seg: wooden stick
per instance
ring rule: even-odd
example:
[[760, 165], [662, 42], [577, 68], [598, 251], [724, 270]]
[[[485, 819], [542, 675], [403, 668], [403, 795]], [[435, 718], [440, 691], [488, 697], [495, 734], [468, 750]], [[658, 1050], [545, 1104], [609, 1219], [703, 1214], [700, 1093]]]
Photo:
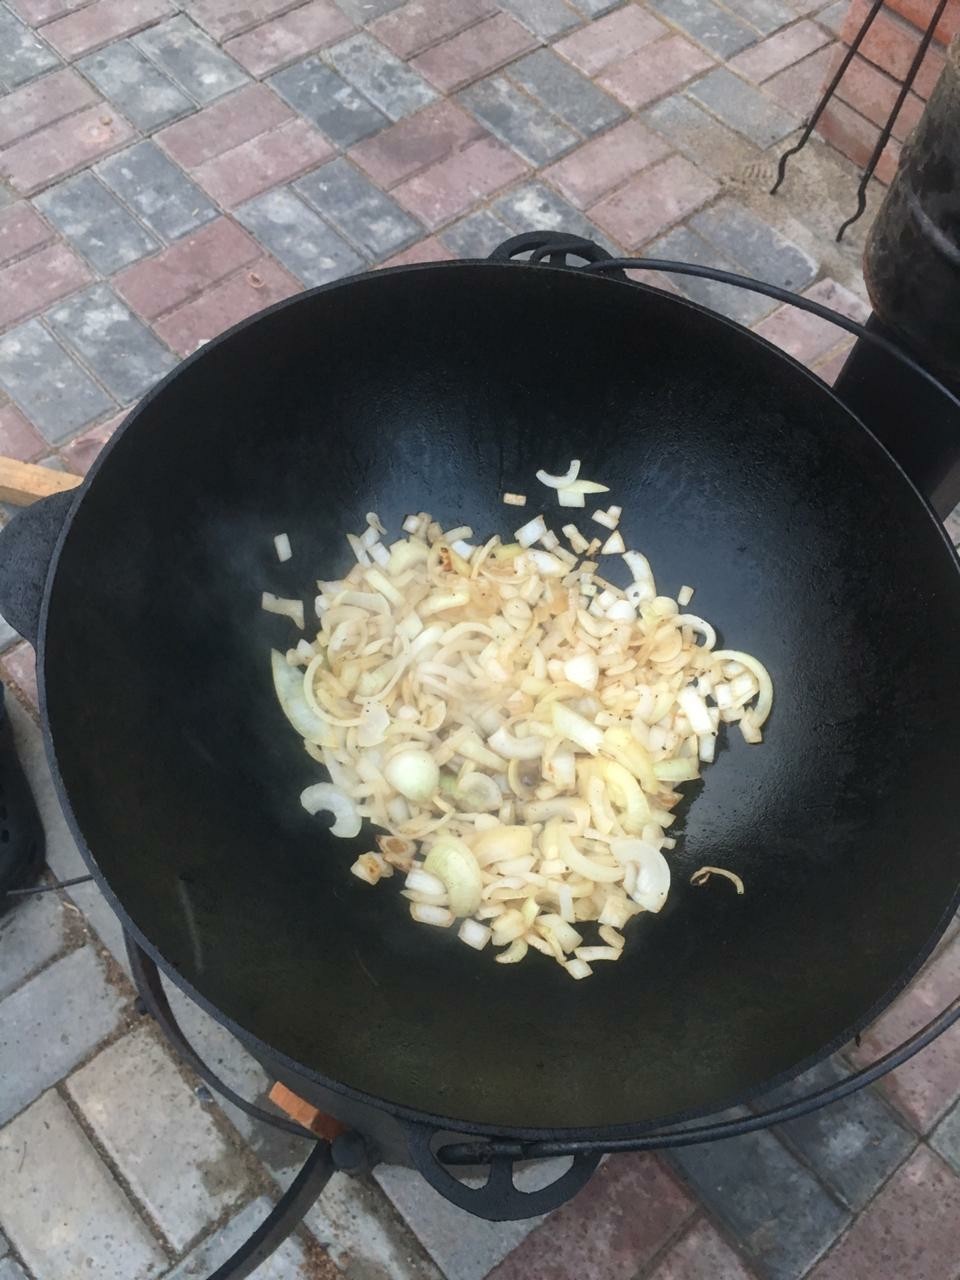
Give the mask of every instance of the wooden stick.
[[269, 1099], [292, 1119], [320, 1137], [332, 1142], [334, 1138], [347, 1131], [348, 1126], [318, 1109], [308, 1102], [295, 1094], [280, 1082], [275, 1082], [269, 1093]]
[[72, 489], [82, 483], [82, 477], [40, 466], [26, 463], [0, 455], [0, 501], [19, 506], [29, 505], [45, 497]]

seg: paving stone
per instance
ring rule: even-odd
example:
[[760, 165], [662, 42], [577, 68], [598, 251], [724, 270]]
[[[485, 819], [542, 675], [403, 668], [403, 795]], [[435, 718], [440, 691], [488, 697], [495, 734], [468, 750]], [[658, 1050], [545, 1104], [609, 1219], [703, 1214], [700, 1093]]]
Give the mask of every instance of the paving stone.
[[746, 84], [726, 68], [717, 68], [691, 86], [688, 92], [730, 127], [743, 134], [760, 147], [767, 147], [782, 140], [796, 128], [799, 122], [792, 114], [774, 104], [760, 91]]
[[351, 148], [350, 157], [358, 164], [382, 187], [387, 188], [423, 169], [448, 157], [485, 134], [476, 120], [454, 103], [445, 100], [432, 105]]
[[98, 283], [48, 312], [48, 321], [61, 339], [75, 350], [122, 404], [139, 398], [177, 363], [174, 357], [120, 300], [109, 286]]
[[[802, 363], [810, 366], [835, 349], [843, 339], [841, 331], [833, 324], [818, 317], [789, 306], [779, 308], [756, 328], [756, 332], [784, 350]], [[862, 320], [865, 307], [855, 296], [832, 280], [824, 280], [806, 291], [805, 295], [839, 310], [845, 306], [854, 312], [853, 318]]]
[[638, 248], [673, 223], [679, 221], [715, 195], [718, 189], [714, 182], [679, 156], [672, 156], [662, 162], [646, 170], [617, 191], [598, 202], [591, 211], [592, 218], [603, 230], [628, 248]]
[[237, 1151], [231, 1148], [152, 1029], [144, 1025], [111, 1045], [67, 1081], [68, 1091], [121, 1175], [175, 1250], [181, 1251], [246, 1191], [249, 1179]]
[[397, 251], [418, 237], [422, 230], [419, 223], [376, 187], [347, 160], [342, 157], [327, 164], [294, 184], [296, 191], [311, 205], [374, 261]]
[[653, 130], [664, 138], [680, 153], [718, 180], [740, 171], [758, 156], [758, 148], [741, 135], [728, 128], [684, 94], [677, 93], [663, 99], [646, 110], [641, 118]]
[[124, 420], [126, 415], [122, 413], [71, 439], [60, 451], [69, 471], [79, 475], [86, 475], [107, 441]]
[[34, 202], [48, 220], [66, 237], [77, 251], [101, 274], [108, 275], [140, 259], [160, 246], [159, 240], [137, 221], [91, 172], [83, 172], [36, 197]]
[[850, 7], [845, 0], [837, 0], [837, 2], [821, 10], [817, 16], [817, 20], [837, 37], [841, 36], [843, 27]]
[[294, 113], [267, 85], [252, 83], [217, 101], [187, 119], [171, 125], [159, 132], [155, 139], [178, 165], [190, 170], [294, 118]]
[[362, 33], [347, 38], [327, 50], [326, 56], [338, 72], [391, 120], [396, 121], [411, 114], [435, 100], [436, 92], [413, 70], [402, 62], [369, 34]]
[[10, 90], [33, 79], [60, 63], [58, 57], [23, 23], [4, 5], [0, 5], [0, 83]]
[[497, 12], [496, 0], [409, 0], [406, 4], [372, 23], [370, 29], [375, 36], [401, 58], [409, 58], [431, 45], [456, 34], [472, 24]]
[[[166, 1276], [164, 1280], [205, 1280], [238, 1249], [260, 1224], [272, 1208], [272, 1202], [265, 1196], [261, 1196], [239, 1212], [223, 1227], [212, 1234]], [[255, 1280], [309, 1280], [318, 1273], [309, 1262], [305, 1248], [297, 1236], [290, 1236], [256, 1269]]]
[[459, 96], [461, 102], [496, 136], [534, 165], [544, 164], [570, 150], [578, 141], [577, 134], [539, 103], [514, 86], [503, 76], [494, 76], [480, 82], [463, 91]]
[[[54, 893], [25, 899], [0, 918], [0, 1000], [20, 984], [24, 979], [56, 956], [64, 945], [64, 913], [62, 904]], [[16, 635], [8, 628], [11, 637]]]
[[562, 0], [500, 0], [501, 7], [510, 13], [544, 41], [551, 40], [558, 35], [580, 25], [580, 16]]
[[493, 211], [508, 223], [517, 233], [541, 229], [559, 230], [591, 239], [612, 250], [616, 248], [598, 232], [597, 228], [562, 197], [540, 182], [532, 181], [512, 189], [493, 203]]
[[196, 102], [205, 105], [248, 82], [249, 76], [230, 58], [225, 54], [184, 15], [180, 14], [136, 36], [133, 43]]
[[19, 194], [30, 195], [122, 146], [135, 134], [132, 126], [116, 112], [97, 104], [52, 124], [8, 147], [0, 155], [0, 173]]
[[592, 18], [601, 16], [616, 8], [623, 0], [571, 0], [574, 5], [584, 16]]
[[670, 149], [665, 142], [638, 120], [631, 119], [585, 144], [544, 171], [543, 175], [579, 208], [587, 208], [610, 190], [666, 156]]
[[491, 1274], [490, 1280], [581, 1280], [586, 1276], [603, 1276], [604, 1280], [632, 1280], [693, 1211], [693, 1203], [654, 1156], [646, 1155], [614, 1156], [604, 1163], [574, 1200], [558, 1209], [523, 1241]]
[[72, 68], [60, 68], [0, 98], [0, 148], [97, 101], [97, 94]]
[[[696, 277], [670, 276], [671, 283], [684, 295], [749, 328], [771, 312], [775, 305], [771, 300], [735, 287]], [[692, 263], [742, 273], [742, 267], [715, 246], [706, 241], [686, 225], [675, 229], [649, 246], [647, 255], [659, 259]]]
[[299, 279], [309, 286], [321, 285], [363, 269], [365, 261], [311, 209], [288, 189], [268, 192], [236, 210], [237, 219], [281, 262]]
[[588, 136], [617, 122], [626, 114], [621, 104], [598, 88], [585, 76], [578, 72], [551, 50], [541, 49], [521, 59], [509, 67], [509, 76], [543, 102], [550, 110], [567, 124]]
[[450, 260], [450, 254], [440, 240], [435, 236], [428, 236], [380, 263], [380, 268], [387, 268]]
[[1, 1231], [0, 1234], [0, 1258], [6, 1257], [9, 1251], [9, 1246], [7, 1240]]
[[11, 1257], [7, 1257], [0, 1260], [0, 1280], [29, 1280], [26, 1274], [17, 1262]]
[[349, 18], [356, 24], [368, 24], [399, 7], [404, 0], [337, 0], [338, 5]]
[[644, 47], [605, 68], [597, 77], [598, 82], [608, 89], [629, 107], [635, 110], [650, 102], [671, 92], [714, 64], [710, 56], [679, 35], [672, 35]]
[[0, 265], [4, 265], [48, 243], [53, 237], [51, 230], [27, 202], [19, 202], [0, 212]]
[[673, 1246], [649, 1276], [649, 1280], [753, 1280], [751, 1275], [731, 1248], [709, 1222], [700, 1220]]
[[31, 320], [0, 337], [0, 385], [51, 443], [55, 443], [72, 434], [115, 407], [111, 399], [52, 337], [38, 320]]
[[492, 138], [483, 138], [457, 153], [405, 181], [392, 190], [398, 202], [428, 227], [434, 229], [464, 213], [472, 204], [489, 196], [523, 174], [527, 167], [524, 161]]
[[535, 46], [537, 42], [530, 32], [507, 14], [498, 13], [421, 54], [412, 60], [412, 64], [433, 84], [444, 93], [448, 93], [488, 74]]
[[144, 56], [130, 40], [121, 40], [81, 59], [77, 65], [106, 98], [117, 105], [140, 130], [148, 132], [194, 110], [196, 105], [158, 68]]
[[86, 945], [53, 963], [7, 997], [0, 1008], [0, 1053], [7, 1068], [0, 1078], [0, 1123], [9, 1119], [89, 1054], [119, 1023], [124, 1000], [106, 979], [101, 963], [92, 948]]
[[[3, 678], [7, 684], [11, 684], [24, 698], [35, 715], [39, 703], [36, 668], [36, 656], [31, 644], [24, 642], [16, 645], [6, 651], [0, 664]], [[55, 470], [63, 470], [58, 458], [41, 459], [40, 465]]]
[[189, 0], [187, 6], [193, 19], [203, 27], [216, 41], [221, 42], [264, 21], [275, 17], [294, 7], [298, 0]]
[[804, 251], [742, 205], [731, 199], [724, 199], [691, 218], [690, 224], [704, 239], [720, 248], [744, 268], [746, 274], [793, 291], [800, 291], [812, 282], [818, 274], [818, 264]]
[[489, 210], [482, 209], [470, 214], [444, 231], [439, 238], [458, 258], [485, 258], [500, 244], [515, 234], [514, 230]]
[[960, 1212], [960, 1179], [934, 1154], [922, 1146], [888, 1183], [821, 1264], [812, 1271], [810, 1280], [927, 1280], [946, 1280], [960, 1272], [960, 1239], [955, 1228]]
[[673, 1151], [669, 1157], [712, 1213], [730, 1229], [767, 1280], [799, 1280], [835, 1240], [850, 1218], [773, 1134], [765, 1131]]
[[645, 9], [635, 4], [628, 4], [602, 17], [556, 43], [554, 48], [587, 75], [594, 75], [610, 63], [619, 60], [666, 34], [668, 29]]
[[[0, 406], [0, 453], [24, 461], [31, 461], [47, 450], [48, 445], [15, 405], [6, 402]], [[2, 647], [6, 647], [9, 642], [8, 638]]]
[[79, 7], [83, 4], [85, 0], [8, 0], [8, 6], [14, 10], [17, 14], [32, 26], [37, 27]]
[[95, 172], [113, 191], [131, 207], [153, 232], [169, 243], [217, 216], [217, 210], [195, 184], [151, 141], [145, 140], [95, 166]]
[[346, 1275], [394, 1280], [441, 1280], [440, 1274], [372, 1178], [357, 1178], [335, 1173], [317, 1202], [306, 1215], [305, 1224]]
[[724, 0], [726, 7], [755, 28], [763, 35], [769, 35], [797, 19], [797, 14], [795, 9], [779, 0]]
[[270, 83], [291, 106], [311, 121], [338, 146], [347, 147], [377, 132], [389, 123], [388, 118], [366, 98], [315, 55], [294, 64], [270, 78]]
[[[960, 1102], [946, 1116], [937, 1127], [930, 1138], [930, 1144], [953, 1168], [956, 1172], [960, 1174]], [[956, 510], [944, 521], [948, 532], [955, 546], [960, 540], [960, 519]]]
[[12, 1243], [30, 1269], [44, 1280], [76, 1280], [79, 1275], [97, 1276], [98, 1280], [140, 1280], [159, 1275], [166, 1265], [162, 1253], [65, 1104], [53, 1091], [47, 1093], [0, 1133], [0, 1182], [4, 1186], [3, 1223]]
[[45, 26], [43, 34], [65, 58], [74, 59], [112, 41], [134, 33], [167, 16], [172, 12], [171, 0], [94, 0], [94, 2]]
[[138, 314], [150, 321], [182, 304], [259, 257], [262, 251], [255, 241], [228, 218], [219, 218], [180, 240], [159, 254], [124, 271], [113, 280], [113, 287]]
[[757, 41], [757, 32], [746, 23], [710, 0], [652, 0], [652, 7], [665, 18], [685, 31], [697, 41], [719, 57], [729, 58]]
[[154, 323], [155, 331], [180, 355], [185, 355], [237, 323], [273, 304], [301, 291], [299, 282], [271, 258], [264, 256], [249, 264], [246, 269], [217, 284]]
[[265, 191], [290, 181], [333, 155], [334, 149], [323, 135], [306, 120], [296, 118], [267, 133], [262, 134], [219, 156], [206, 162], [192, 172], [200, 186], [224, 208], [229, 209]]
[[352, 29], [352, 23], [331, 0], [309, 0], [308, 3], [227, 42], [224, 50], [254, 76], [263, 76], [339, 39]]
[[816, 23], [804, 20], [776, 34], [738, 55], [730, 61], [730, 66], [739, 74], [756, 83], [764, 82], [777, 73], [797, 63], [829, 42], [829, 37]]

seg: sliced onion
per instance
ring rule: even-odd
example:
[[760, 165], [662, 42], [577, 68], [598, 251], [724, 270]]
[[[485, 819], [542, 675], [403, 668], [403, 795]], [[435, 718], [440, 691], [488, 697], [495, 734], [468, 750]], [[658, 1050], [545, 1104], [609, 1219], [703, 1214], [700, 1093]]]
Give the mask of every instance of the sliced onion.
[[424, 862], [424, 870], [442, 881], [447, 891], [450, 909], [458, 917], [469, 916], [480, 906], [483, 886], [479, 863], [470, 849], [463, 841], [442, 835], [431, 847]]
[[530, 548], [548, 531], [543, 515], [539, 514], [515, 531], [514, 538], [521, 548]]
[[558, 734], [594, 755], [598, 753], [603, 742], [603, 730], [590, 722], [578, 713], [560, 702], [553, 704], [552, 719], [553, 726]]
[[458, 931], [458, 938], [466, 944], [476, 950], [482, 950], [490, 941], [493, 932], [489, 927], [472, 918], [468, 918], [463, 920]]
[[348, 796], [329, 783], [319, 783], [306, 788], [301, 794], [300, 800], [303, 807], [312, 817], [322, 810], [330, 812], [336, 818], [330, 830], [335, 837], [350, 838], [357, 836], [361, 830], [362, 821], [354, 803]]
[[308, 705], [304, 691], [304, 676], [300, 669], [287, 663], [284, 655], [276, 650], [271, 650], [271, 664], [275, 691], [282, 710], [293, 727], [305, 741], [316, 744], [324, 744], [330, 740], [330, 727], [327, 721]]
[[718, 875], [727, 879], [733, 883], [738, 895], [743, 895], [745, 891], [744, 882], [739, 875], [726, 869], [712, 866], [703, 866], [691, 875], [690, 880], [691, 885], [699, 886], [705, 884], [712, 875]]
[[281, 533], [274, 537], [274, 545], [278, 559], [281, 563], [288, 561], [292, 558], [292, 550], [289, 535], [285, 533]]
[[302, 630], [305, 625], [305, 617], [303, 601], [279, 597], [269, 592], [262, 592], [261, 606], [264, 611], [278, 615], [288, 617]]
[[384, 769], [384, 775], [389, 784], [405, 798], [421, 804], [429, 801], [436, 792], [439, 785], [439, 767], [431, 754], [421, 749], [408, 749], [394, 756], [389, 760]]
[[579, 459], [573, 459], [570, 463], [567, 471], [563, 476], [551, 475], [544, 470], [537, 471], [536, 476], [537, 480], [544, 485], [556, 489], [568, 488], [578, 477], [581, 464]]

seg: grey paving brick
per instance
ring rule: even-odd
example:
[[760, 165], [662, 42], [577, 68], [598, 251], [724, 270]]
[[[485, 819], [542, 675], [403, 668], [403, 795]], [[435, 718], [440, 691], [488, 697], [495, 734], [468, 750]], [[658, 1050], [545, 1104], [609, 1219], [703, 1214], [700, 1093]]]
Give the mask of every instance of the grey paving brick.
[[767, 147], [783, 139], [797, 127], [799, 122], [793, 115], [773, 102], [759, 90], [747, 84], [727, 69], [720, 67], [709, 73], [690, 87], [688, 93], [702, 103], [722, 121], [761, 147]]
[[[684, 295], [748, 327], [756, 323], [775, 308], [777, 304], [765, 298], [734, 287], [699, 278], [670, 275], [668, 279]], [[742, 271], [740, 265], [687, 227], [678, 227], [652, 244], [649, 249], [649, 256], [660, 259], [686, 262], [733, 271]]]
[[124, 1000], [106, 979], [101, 962], [92, 947], [86, 945], [54, 962], [6, 998], [0, 1007], [0, 1059], [5, 1065], [0, 1079], [0, 1123], [14, 1115], [89, 1054], [119, 1023]]
[[0, 1256], [0, 1280], [28, 1280], [26, 1274], [20, 1266], [13, 1258]]
[[724, 199], [690, 219], [690, 225], [706, 240], [722, 249], [749, 274], [765, 281], [798, 292], [814, 281], [818, 273], [818, 263], [804, 251], [742, 205], [731, 199]]
[[406, 0], [336, 0], [338, 7], [353, 21], [358, 24], [369, 23], [400, 6]]
[[836, 3], [820, 11], [816, 18], [817, 22], [838, 37], [840, 37], [849, 8], [846, 0], [837, 0]]
[[559, 157], [579, 142], [576, 134], [551, 113], [500, 75], [483, 80], [463, 91], [459, 96], [461, 102], [497, 137], [510, 146], [532, 164], [541, 165]]
[[104, 1050], [67, 1081], [67, 1089], [115, 1165], [175, 1250], [182, 1251], [248, 1189], [248, 1178], [237, 1150], [231, 1148], [180, 1072], [170, 1054], [149, 1026], [142, 1026]]
[[372, 259], [382, 259], [410, 243], [424, 232], [420, 224], [362, 174], [346, 158], [341, 157], [326, 164], [293, 184], [297, 192], [313, 207]]
[[110, 275], [160, 247], [161, 242], [139, 223], [90, 171], [83, 172], [36, 197], [34, 203], [46, 217], [101, 274]]
[[931, 1146], [951, 1164], [956, 1171], [960, 1174], [960, 1102], [944, 1118], [939, 1124], [929, 1139]]
[[63, 907], [56, 894], [47, 894], [24, 899], [0, 919], [0, 998], [8, 994], [33, 972], [57, 955], [64, 945]]
[[[875, 1091], [868, 1087], [824, 1109], [782, 1125], [781, 1132], [835, 1193], [855, 1212], [863, 1208], [880, 1186], [913, 1149], [917, 1140]], [[850, 1073], [834, 1062], [827, 1060], [774, 1093], [765, 1096], [754, 1105], [758, 1111], [827, 1087]]]
[[563, 198], [540, 182], [530, 182], [514, 188], [497, 199], [492, 206], [495, 213], [510, 225], [515, 233], [534, 230], [560, 230], [591, 239], [613, 252], [616, 248], [586, 218]]
[[311, 121], [337, 145], [345, 148], [377, 132], [389, 124], [389, 118], [317, 56], [310, 56], [270, 77], [269, 83], [294, 109]]
[[193, 99], [201, 104], [207, 104], [249, 81], [249, 76], [187, 17], [180, 14], [135, 36], [132, 42]]
[[478, 210], [445, 230], [440, 236], [441, 241], [460, 258], [480, 258], [488, 256], [498, 245], [515, 234], [514, 230], [489, 210]]
[[373, 1179], [354, 1178], [338, 1173], [331, 1179], [320, 1198], [306, 1216], [305, 1223], [335, 1262], [348, 1276], [389, 1278], [389, 1280], [441, 1280], [440, 1274]]
[[4, 1258], [9, 1252], [9, 1244], [5, 1236], [0, 1231], [0, 1258]]
[[75, 1280], [82, 1275], [101, 1280], [141, 1280], [158, 1275], [166, 1265], [164, 1256], [61, 1098], [51, 1090], [0, 1133], [0, 1184], [5, 1189], [2, 1208], [5, 1231], [28, 1267], [43, 1280]]
[[709, 0], [651, 0], [651, 7], [688, 34], [713, 53], [723, 58], [729, 58], [757, 41], [758, 33], [747, 24]]
[[33, 319], [0, 336], [0, 385], [51, 443], [57, 443], [99, 418], [116, 405], [108, 396], [55, 340], [37, 319]]
[[47, 313], [48, 321], [59, 336], [84, 359], [97, 376], [122, 403], [128, 403], [140, 397], [177, 363], [176, 358], [105, 284], [97, 284], [73, 296]]
[[361, 257], [307, 205], [289, 190], [276, 190], [255, 199], [235, 210], [238, 220], [276, 257], [308, 286], [320, 285], [361, 270], [366, 265]]
[[576, 9], [586, 17], [593, 18], [599, 17], [623, 5], [623, 0], [571, 0]]
[[642, 121], [666, 139], [681, 153], [715, 178], [723, 179], [738, 171], [759, 156], [758, 148], [742, 135], [728, 128], [707, 111], [681, 93], [663, 99], [641, 115]]
[[[164, 1280], [205, 1280], [248, 1238], [273, 1207], [266, 1196], [262, 1196], [246, 1206], [223, 1227], [212, 1234], [166, 1276]], [[308, 1262], [305, 1248], [299, 1239], [294, 1236], [289, 1238], [256, 1269], [256, 1280], [308, 1280]]]
[[139, 215], [149, 228], [166, 241], [174, 240], [217, 216], [216, 208], [193, 182], [152, 141], [146, 140], [100, 162], [94, 169], [99, 177]]
[[0, 654], [18, 639], [18, 635], [0, 614]]
[[0, 2], [0, 84], [10, 89], [33, 79], [49, 69], [59, 64], [59, 57], [4, 5]]
[[850, 1217], [806, 1168], [797, 1161], [776, 1136], [766, 1131], [687, 1148], [670, 1153], [669, 1159], [713, 1213], [726, 1224], [747, 1254], [754, 1259], [766, 1280], [799, 1280], [840, 1234]]
[[753, 26], [764, 36], [769, 35], [787, 24], [796, 20], [796, 11], [778, 0], [724, 0], [725, 6]]
[[624, 107], [551, 50], [541, 49], [530, 54], [508, 67], [509, 76], [541, 101], [564, 122], [587, 136], [611, 125], [627, 114]]
[[580, 16], [563, 0], [500, 0], [500, 7], [510, 13], [541, 39], [548, 40], [580, 24]]
[[115, 106], [141, 131], [148, 132], [195, 109], [194, 102], [129, 40], [121, 40], [78, 61], [78, 67]]
[[325, 55], [339, 73], [393, 122], [413, 113], [436, 99], [437, 94], [418, 73], [402, 62], [369, 34], [358, 33], [328, 48]]
[[946, 519], [944, 523], [951, 540], [955, 546], [960, 544], [960, 506], [957, 506]]

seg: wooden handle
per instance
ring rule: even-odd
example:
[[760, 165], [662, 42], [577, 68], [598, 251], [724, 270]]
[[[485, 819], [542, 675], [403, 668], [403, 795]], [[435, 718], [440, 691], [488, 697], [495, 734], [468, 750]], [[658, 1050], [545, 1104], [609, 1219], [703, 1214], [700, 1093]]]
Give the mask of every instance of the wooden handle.
[[0, 455], [0, 501], [19, 506], [28, 505], [45, 497], [72, 489], [82, 483], [82, 477], [23, 462]]

